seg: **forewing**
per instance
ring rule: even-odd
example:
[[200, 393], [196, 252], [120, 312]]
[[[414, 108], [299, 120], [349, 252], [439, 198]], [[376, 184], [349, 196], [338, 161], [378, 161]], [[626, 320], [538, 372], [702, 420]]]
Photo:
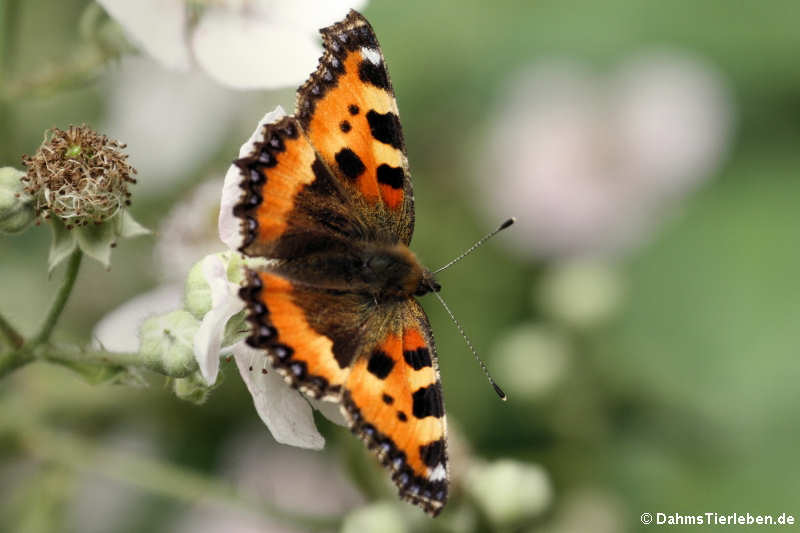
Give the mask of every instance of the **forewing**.
[[352, 11], [343, 21], [321, 30], [325, 50], [317, 69], [298, 91], [297, 117], [320, 156], [351, 196], [354, 203], [367, 219], [370, 239], [408, 244], [411, 239], [414, 221], [413, 194], [405, 148], [394, 92], [379, 43], [369, 23], [358, 12]]
[[241, 197], [234, 209], [235, 216], [239, 218], [243, 241], [240, 251], [249, 255], [283, 258], [295, 256], [298, 246], [306, 246], [310, 234], [322, 239], [361, 239], [365, 230], [358, 213], [353, 209], [340, 185], [317, 154], [296, 118], [289, 116], [264, 126], [250, 154], [236, 161], [241, 173]]

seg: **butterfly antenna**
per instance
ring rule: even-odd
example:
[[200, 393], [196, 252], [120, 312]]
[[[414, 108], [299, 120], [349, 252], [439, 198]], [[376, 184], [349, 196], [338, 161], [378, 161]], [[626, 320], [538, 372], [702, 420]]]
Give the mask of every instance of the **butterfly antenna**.
[[[507, 396], [494, 380], [490, 374], [486, 365], [477, 353], [469, 338], [466, 334], [462, 326], [438, 292], [432, 292], [440, 302], [458, 329], [465, 341], [469, 349], [479, 364], [482, 371], [497, 394], [502, 401], [507, 401]], [[513, 223], [513, 219], [509, 219], [506, 223], [497, 230], [483, 239], [482, 241]], [[473, 248], [477, 246], [476, 244]]]
[[448, 268], [458, 262], [471, 253], [491, 238], [501, 231], [511, 226], [515, 222], [515, 218], [513, 217], [503, 222], [500, 226], [474, 243], [472, 246], [457, 257], [445, 265], [439, 268], [433, 272], [434, 275]]

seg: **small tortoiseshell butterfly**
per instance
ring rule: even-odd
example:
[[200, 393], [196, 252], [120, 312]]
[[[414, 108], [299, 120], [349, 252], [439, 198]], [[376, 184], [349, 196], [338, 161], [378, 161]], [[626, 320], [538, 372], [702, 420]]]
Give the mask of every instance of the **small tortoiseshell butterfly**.
[[321, 30], [325, 50], [317, 69], [298, 90], [296, 114], [266, 125], [251, 154], [234, 162], [241, 171], [241, 197], [233, 212], [241, 221], [244, 254], [275, 259], [262, 270], [250, 270], [240, 294], [246, 303], [252, 331], [246, 343], [265, 352], [270, 362], [289, 384], [311, 397], [339, 403], [351, 428], [389, 469], [401, 496], [435, 517], [445, 505], [448, 491], [448, 466], [445, 413], [435, 347], [428, 319], [415, 297], [441, 289], [430, 271], [421, 265], [409, 248], [414, 226], [414, 199], [405, 146], [390, 78], [374, 31], [363, 16], [352, 10], [343, 21]]

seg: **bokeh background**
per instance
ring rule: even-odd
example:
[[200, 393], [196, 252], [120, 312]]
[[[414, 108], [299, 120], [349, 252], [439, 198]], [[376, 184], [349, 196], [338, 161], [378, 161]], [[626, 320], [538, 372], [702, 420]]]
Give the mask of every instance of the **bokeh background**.
[[[97, 384], [70, 369], [32, 364], [0, 382], [1, 415], [36, 421], [25, 435], [0, 425], [0, 531], [134, 532], [139, 531], [306, 531], [309, 524], [271, 521], [271, 503], [312, 516], [348, 517], [347, 525], [386, 523], [374, 531], [648, 531], [638, 518], [643, 512], [799, 514], [800, 470], [797, 465], [800, 295], [798, 229], [800, 225], [800, 13], [794, 0], [758, 2], [536, 1], [391, 2], [372, 0], [363, 11], [379, 35], [397, 94], [416, 189], [417, 225], [412, 248], [431, 268], [445, 263], [509, 215], [519, 223], [442, 276], [443, 294], [511, 399], [499, 403], [448, 317], [432, 298], [424, 301], [437, 337], [452, 443], [455, 495], [449, 508], [434, 522], [395, 499], [385, 477], [347, 430], [318, 419], [329, 444], [319, 453], [278, 446], [260, 422], [234, 364], [223, 365], [225, 381], [202, 407], [178, 399], [160, 376], [143, 374], [144, 386]], [[55, 337], [61, 342], [87, 344], [96, 323], [116, 307], [146, 291], [183, 280], [190, 266], [211, 251], [224, 249], [215, 236], [216, 206], [226, 168], [263, 113], [278, 104], [292, 110], [295, 90], [241, 91], [224, 88], [199, 71], [177, 74], [134, 52], [100, 62], [80, 32], [87, 1], [3, 1], [0, 166], [21, 167], [20, 156], [35, 152], [47, 127], [85, 123], [128, 144], [132, 164], [140, 170], [131, 212], [157, 234], [124, 242], [115, 250], [110, 271], [88, 260]], [[0, 240], [0, 311], [27, 333], [39, 323], [62, 273], [47, 277], [48, 230], [43, 227]], [[255, 502], [249, 508], [228, 486]]]

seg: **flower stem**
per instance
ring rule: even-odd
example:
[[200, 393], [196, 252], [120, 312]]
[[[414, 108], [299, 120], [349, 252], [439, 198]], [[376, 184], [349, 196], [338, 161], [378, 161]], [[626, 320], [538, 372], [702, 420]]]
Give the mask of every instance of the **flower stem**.
[[327, 530], [338, 530], [341, 520], [340, 516], [313, 516], [281, 509], [273, 504], [252, 498], [237, 491], [235, 487], [212, 479], [197, 472], [149, 458], [133, 456], [129, 454], [102, 448], [80, 437], [42, 427], [28, 417], [6, 416], [0, 422], [0, 429], [10, 429], [19, 436], [22, 443], [31, 453], [42, 459], [55, 462], [75, 469], [96, 473], [111, 479], [131, 485], [155, 494], [194, 504], [203, 501], [222, 507], [253, 513], [270, 520], [277, 520], [306, 531]]
[[55, 363], [68, 365], [74, 363], [105, 366], [141, 368], [173, 378], [183, 378], [192, 374], [197, 368], [183, 368], [179, 370], [169, 370], [164, 367], [163, 361], [146, 361], [139, 353], [125, 352], [113, 352], [104, 350], [86, 349], [73, 349], [57, 346], [51, 346], [39, 356], [45, 360]]
[[8, 321], [0, 314], [0, 332], [8, 341], [13, 349], [18, 349], [23, 345], [24, 339]]
[[[6, 353], [0, 354], [0, 379], [20, 367], [32, 362], [36, 359], [37, 348], [47, 343], [73, 289], [80, 268], [82, 253], [78, 248], [70, 257], [64, 279], [43, 323], [38, 333], [28, 342]], [[0, 327], [4, 332], [6, 328]]]
[[64, 279], [53, 303], [39, 331], [30, 342], [30, 347], [34, 348], [48, 341], [72, 291], [79, 271], [83, 254], [80, 249], [76, 249], [70, 257]]

